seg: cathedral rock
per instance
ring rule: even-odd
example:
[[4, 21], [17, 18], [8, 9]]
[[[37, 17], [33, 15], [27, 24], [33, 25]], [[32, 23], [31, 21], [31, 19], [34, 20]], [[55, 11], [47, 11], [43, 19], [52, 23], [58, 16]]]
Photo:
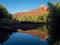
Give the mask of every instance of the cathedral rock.
[[37, 16], [41, 14], [48, 14], [49, 11], [47, 7], [43, 4], [44, 5], [41, 5], [38, 9], [34, 9], [27, 12], [19, 12], [13, 15], [13, 19], [14, 18], [17, 16], [28, 16], [26, 17], [31, 16]]

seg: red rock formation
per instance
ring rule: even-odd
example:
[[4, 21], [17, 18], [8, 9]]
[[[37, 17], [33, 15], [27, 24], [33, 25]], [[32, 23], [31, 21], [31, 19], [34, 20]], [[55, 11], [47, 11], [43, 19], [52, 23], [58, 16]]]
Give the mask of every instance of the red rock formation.
[[28, 12], [19, 12], [15, 14], [14, 14], [13, 18], [17, 16], [28, 16], [26, 17], [31, 16], [34, 15], [32, 16], [37, 16], [41, 14], [48, 14], [49, 11], [48, 10], [46, 6], [45, 5], [41, 5], [40, 8], [31, 10]]

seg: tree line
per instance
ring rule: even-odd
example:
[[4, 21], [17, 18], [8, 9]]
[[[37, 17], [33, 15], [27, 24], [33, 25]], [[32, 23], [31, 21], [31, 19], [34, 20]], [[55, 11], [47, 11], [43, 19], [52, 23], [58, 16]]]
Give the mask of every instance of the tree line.
[[38, 16], [33, 16], [33, 15], [28, 17], [26, 16], [19, 16], [21, 17], [17, 16], [15, 18], [16, 20], [23, 21], [35, 22], [47, 22], [47, 18], [48, 14], [41, 14]]

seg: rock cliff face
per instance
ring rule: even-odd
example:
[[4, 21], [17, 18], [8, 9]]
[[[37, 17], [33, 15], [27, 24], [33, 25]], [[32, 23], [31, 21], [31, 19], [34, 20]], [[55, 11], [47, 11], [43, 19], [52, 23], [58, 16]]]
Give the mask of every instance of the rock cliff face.
[[19, 12], [15, 14], [14, 15], [13, 17], [15, 18], [17, 16], [28, 16], [26, 17], [31, 16], [37, 16], [41, 14], [48, 14], [48, 12], [49, 12], [47, 7], [45, 5], [41, 5], [40, 8], [31, 10], [27, 12]]

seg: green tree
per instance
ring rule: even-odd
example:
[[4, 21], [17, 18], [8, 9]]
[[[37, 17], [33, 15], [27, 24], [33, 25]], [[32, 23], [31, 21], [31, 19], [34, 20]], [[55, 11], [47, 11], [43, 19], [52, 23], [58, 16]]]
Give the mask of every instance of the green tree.
[[11, 19], [12, 18], [12, 14], [9, 14], [7, 10], [4, 6], [0, 4], [0, 19], [4, 18], [2, 19], [7, 18]]
[[[57, 3], [52, 3], [50, 2], [48, 3], [49, 9], [50, 10], [49, 18], [50, 18], [50, 26], [51, 26], [51, 29], [50, 29], [50, 36], [51, 36], [51, 38], [53, 38], [53, 41], [51, 42], [56, 43], [56, 45], [60, 45], [58, 44], [58, 41], [60, 41], [60, 2], [57, 2]], [[50, 44], [53, 45], [53, 44]], [[54, 45], [55, 45], [55, 44]]]
[[44, 15], [39, 15], [37, 19], [39, 23], [40, 22], [47, 22], [47, 16], [49, 15], [45, 14], [42, 14]]
[[29, 16], [29, 18], [28, 19], [33, 22], [37, 22], [37, 17], [35, 16]]

